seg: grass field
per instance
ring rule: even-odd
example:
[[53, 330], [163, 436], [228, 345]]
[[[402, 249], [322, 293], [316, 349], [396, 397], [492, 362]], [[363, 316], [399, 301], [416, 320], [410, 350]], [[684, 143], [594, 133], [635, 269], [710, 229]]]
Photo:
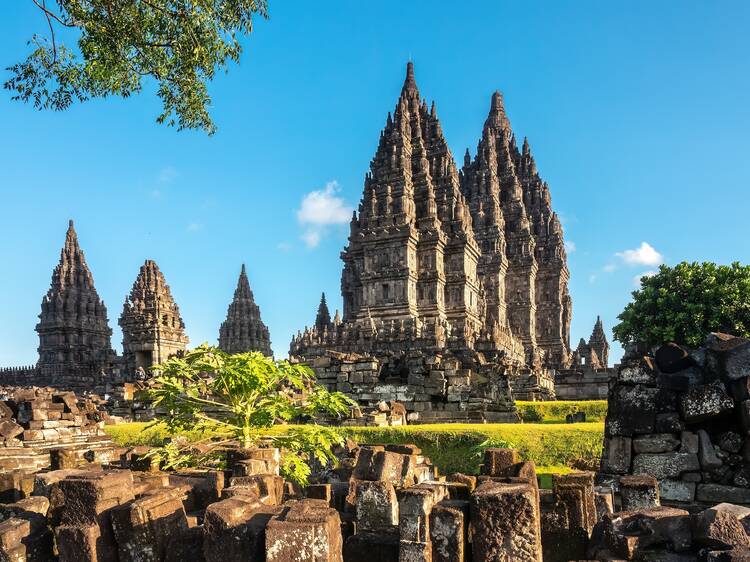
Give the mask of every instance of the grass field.
[[[442, 473], [460, 472], [477, 474], [483, 450], [488, 447], [512, 447], [517, 449], [522, 459], [535, 461], [540, 473], [558, 473], [573, 469], [591, 469], [597, 466], [601, 454], [603, 431], [603, 422], [591, 422], [575, 424], [555, 424], [548, 420], [544, 423], [502, 424], [451, 424], [415, 425], [398, 428], [341, 428], [342, 433], [360, 443], [415, 443], [429, 457]], [[141, 445], [160, 445], [169, 435], [164, 427], [135, 422], [105, 427], [105, 431], [121, 446]], [[198, 439], [198, 434], [187, 434], [187, 438]], [[284, 430], [282, 425], [277, 431]]]
[[541, 423], [564, 423], [567, 415], [577, 412], [585, 412], [587, 422], [603, 422], [606, 416], [607, 410], [607, 400], [577, 401], [564, 401], [537, 402], [515, 401], [519, 414], [524, 422]]

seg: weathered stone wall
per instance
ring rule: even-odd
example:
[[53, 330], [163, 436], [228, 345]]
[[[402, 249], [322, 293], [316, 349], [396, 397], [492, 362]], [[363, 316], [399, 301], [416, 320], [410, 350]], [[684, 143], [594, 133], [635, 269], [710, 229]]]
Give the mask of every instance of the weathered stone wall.
[[596, 400], [607, 399], [610, 384], [617, 378], [617, 369], [585, 369], [583, 370], [567, 370], [555, 372], [554, 379], [555, 396], [559, 400]]
[[426, 356], [419, 352], [413, 352], [384, 362], [375, 358], [331, 353], [314, 359], [311, 364], [319, 382], [329, 390], [344, 392], [363, 406], [374, 407], [380, 402], [394, 400], [403, 404], [408, 412], [407, 420], [411, 423], [474, 421], [513, 422], [518, 420], [510, 386], [509, 376], [497, 370], [495, 365], [487, 365], [474, 369], [461, 368], [461, 362], [457, 358], [438, 355]]
[[711, 334], [703, 347], [691, 350], [670, 344], [658, 348], [653, 356], [631, 357], [624, 360], [609, 394], [609, 406], [605, 429], [605, 442], [599, 480], [617, 484], [625, 474], [643, 474], [655, 477], [658, 481], [660, 501], [674, 505], [712, 504], [726, 502], [750, 505], [750, 374], [750, 340], [722, 334]]

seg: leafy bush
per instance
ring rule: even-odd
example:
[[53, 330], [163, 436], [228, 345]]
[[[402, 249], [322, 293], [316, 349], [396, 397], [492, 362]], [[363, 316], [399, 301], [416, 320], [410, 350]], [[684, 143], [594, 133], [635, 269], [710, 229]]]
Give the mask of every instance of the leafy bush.
[[683, 262], [674, 267], [661, 266], [657, 275], [641, 278], [641, 289], [632, 293], [633, 299], [618, 317], [620, 321], [613, 329], [615, 339], [623, 343], [641, 343], [653, 346], [672, 341], [694, 347], [701, 344], [708, 333], [716, 331], [742, 336], [750, 336], [750, 266], [743, 266], [735, 262], [729, 267], [708, 262], [700, 263]]
[[[336, 461], [331, 448], [342, 441], [340, 434], [331, 428], [312, 423], [317, 414], [341, 415], [348, 413], [352, 401], [341, 393], [331, 392], [316, 384], [313, 372], [307, 366], [291, 364], [287, 361], [275, 361], [257, 352], [229, 355], [216, 348], [203, 345], [181, 357], [174, 357], [155, 367], [154, 386], [147, 392], [154, 406], [167, 411], [161, 422], [171, 435], [193, 434], [202, 435], [206, 441], [222, 438], [226, 441], [237, 440], [242, 447], [254, 447], [262, 440], [269, 440], [282, 450], [282, 473], [289, 479], [304, 484], [310, 472], [309, 463], [314, 459], [323, 464]], [[174, 467], [185, 463], [177, 455], [181, 450], [185, 457], [193, 455], [193, 447], [188, 444], [177, 451], [171, 441], [152, 453], [161, 461], [169, 460]], [[301, 420], [307, 424], [292, 427], [280, 434], [268, 435], [272, 426]], [[213, 447], [223, 444], [214, 442]]]

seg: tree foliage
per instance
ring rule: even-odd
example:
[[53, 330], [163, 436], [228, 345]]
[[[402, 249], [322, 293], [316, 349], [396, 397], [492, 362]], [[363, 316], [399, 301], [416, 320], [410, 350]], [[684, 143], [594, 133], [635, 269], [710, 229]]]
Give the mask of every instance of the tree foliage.
[[[306, 366], [272, 359], [257, 352], [230, 355], [218, 349], [203, 345], [181, 357], [174, 357], [153, 368], [156, 372], [149, 395], [155, 406], [166, 411], [166, 417], [162, 421], [173, 434], [198, 431], [212, 437], [220, 436], [240, 442], [242, 447], [252, 447], [268, 440], [283, 450], [282, 466], [285, 476], [299, 482], [305, 482], [310, 471], [309, 462], [315, 460], [324, 465], [335, 460], [331, 451], [333, 445], [343, 442], [338, 431], [314, 423], [315, 415], [326, 414], [337, 416], [347, 414], [353, 402], [341, 393], [328, 391], [316, 383], [313, 372]], [[292, 428], [282, 434], [268, 434], [274, 425], [290, 422], [308, 422], [303, 426]], [[172, 443], [159, 453], [173, 465], [179, 466], [178, 455]], [[182, 450], [189, 454], [189, 447]]]
[[[32, 103], [38, 109], [64, 110], [74, 102], [113, 95], [127, 97], [142, 91], [145, 77], [154, 79], [164, 108], [156, 121], [183, 129], [202, 129], [213, 134], [215, 127], [208, 110], [211, 103], [206, 83], [213, 79], [218, 70], [226, 69], [229, 61], [238, 62], [242, 51], [240, 38], [252, 31], [252, 15], [267, 17], [267, 0], [32, 0], [47, 21], [48, 35], [34, 35], [29, 42], [32, 50], [26, 59], [8, 68], [12, 75], [3, 86], [14, 93], [13, 99]], [[66, 47], [56, 36], [61, 32], [77, 36], [77, 50]]]
[[623, 343], [644, 343], [650, 346], [672, 341], [690, 346], [700, 346], [708, 333], [718, 331], [743, 336], [750, 336], [750, 266], [742, 266], [736, 262], [729, 266], [719, 265], [710, 262], [698, 263], [683, 262], [673, 267], [662, 265], [655, 276], [641, 278], [641, 289], [632, 293], [633, 299], [618, 317], [620, 323], [613, 328], [615, 339]]

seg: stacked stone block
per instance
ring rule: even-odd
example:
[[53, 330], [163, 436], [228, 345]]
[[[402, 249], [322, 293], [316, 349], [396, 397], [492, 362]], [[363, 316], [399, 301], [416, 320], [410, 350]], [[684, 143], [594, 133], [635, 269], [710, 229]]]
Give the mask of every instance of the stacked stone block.
[[311, 365], [315, 372], [319, 383], [329, 389], [343, 392], [359, 403], [363, 408], [377, 408], [379, 404], [394, 401], [402, 403], [406, 411], [406, 420], [410, 423], [468, 422], [514, 422], [518, 420], [510, 382], [514, 374], [493, 364], [478, 366], [472, 369], [462, 368], [460, 360], [450, 355], [438, 355], [427, 356], [419, 352], [410, 352], [405, 355], [382, 360], [370, 356], [346, 355], [332, 353], [316, 358]]
[[33, 471], [53, 465], [58, 468], [69, 467], [79, 464], [109, 462], [113, 454], [113, 443], [101, 430], [108, 417], [94, 398], [80, 398], [71, 392], [61, 392], [46, 388], [7, 388], [0, 391], [0, 430], [0, 471], [19, 470]]
[[725, 501], [750, 505], [750, 442], [748, 438], [750, 402], [750, 340], [723, 334], [711, 334], [703, 347], [690, 350], [671, 343], [661, 347], [651, 356], [631, 357], [620, 367], [617, 380], [609, 393], [609, 408], [605, 428], [605, 443], [599, 479], [616, 484], [626, 475], [647, 475], [658, 479], [658, 498], [663, 504], [679, 506], [697, 503], [706, 506]]
[[[53, 534], [59, 560], [172, 562], [447, 562], [610, 560], [696, 560], [699, 552], [707, 560], [743, 560], [750, 552], [746, 529], [750, 527], [750, 508], [723, 503], [692, 515], [685, 510], [657, 505], [612, 513], [612, 489], [594, 488], [594, 473], [573, 473], [556, 477], [553, 490], [538, 490], [534, 464], [520, 461], [515, 450], [487, 449], [479, 477], [458, 474], [442, 479], [414, 445], [365, 446], [344, 448], [341, 469], [317, 471], [316, 483], [303, 490], [286, 485], [278, 474], [278, 449], [229, 449], [226, 471], [163, 472], [141, 463], [137, 454], [123, 455], [123, 469], [64, 469], [37, 473], [31, 488], [21, 479], [14, 480], [18, 499], [0, 504], [0, 560], [53, 561]], [[648, 482], [637, 479], [621, 484], [642, 496]]]

